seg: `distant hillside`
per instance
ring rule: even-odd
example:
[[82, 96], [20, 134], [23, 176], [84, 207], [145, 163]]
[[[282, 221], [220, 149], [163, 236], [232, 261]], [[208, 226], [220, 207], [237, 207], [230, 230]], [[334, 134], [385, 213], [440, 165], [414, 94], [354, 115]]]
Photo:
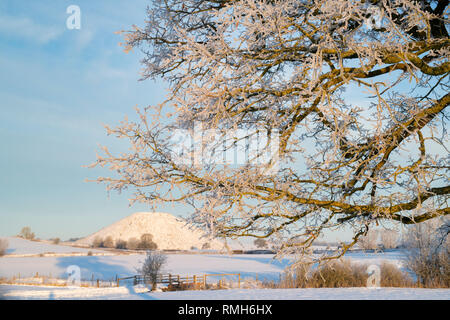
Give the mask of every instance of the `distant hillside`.
[[104, 239], [110, 235], [115, 241], [120, 239], [127, 241], [131, 238], [135, 238], [139, 239], [144, 234], [151, 234], [159, 249], [165, 249], [188, 250], [194, 247], [201, 249], [204, 244], [208, 243], [210, 249], [221, 250], [224, 246], [219, 240], [203, 237], [205, 233], [199, 229], [187, 224], [185, 220], [167, 213], [155, 212], [139, 212], [131, 215], [85, 238], [76, 241], [75, 244], [82, 245], [91, 245], [97, 237]]
[[108, 252], [103, 250], [80, 248], [68, 246], [63, 243], [57, 245], [49, 243], [48, 241], [33, 241], [20, 238], [16, 237], [5, 237], [8, 243], [8, 247], [6, 251], [6, 255], [35, 255], [47, 253], [62, 254], [74, 253], [78, 253], [86, 255], [90, 251], [93, 253], [106, 253]]

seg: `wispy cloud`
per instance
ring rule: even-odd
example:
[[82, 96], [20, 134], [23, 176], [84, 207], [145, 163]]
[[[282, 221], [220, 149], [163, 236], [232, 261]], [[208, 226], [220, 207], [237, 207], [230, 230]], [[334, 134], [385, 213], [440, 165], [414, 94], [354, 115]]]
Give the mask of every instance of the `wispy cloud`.
[[82, 29], [82, 30], [75, 31], [78, 32], [78, 36], [76, 42], [76, 47], [78, 51], [84, 50], [83, 49], [87, 46], [88, 46], [93, 39], [95, 34], [94, 31], [87, 29]]
[[15, 38], [19, 38], [36, 43], [41, 44], [45, 44], [59, 37], [64, 31], [64, 29], [53, 26], [43, 25], [36, 22], [27, 17], [18, 17], [6, 16], [2, 15], [0, 18], [0, 33], [4, 36]]

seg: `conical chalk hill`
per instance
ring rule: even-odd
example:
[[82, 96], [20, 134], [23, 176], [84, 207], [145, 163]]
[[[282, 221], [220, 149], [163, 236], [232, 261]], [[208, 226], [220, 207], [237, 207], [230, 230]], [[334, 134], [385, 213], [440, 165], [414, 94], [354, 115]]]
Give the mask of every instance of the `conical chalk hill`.
[[186, 220], [179, 218], [167, 213], [157, 212], [137, 212], [85, 238], [78, 240], [76, 243], [80, 245], [92, 245], [95, 239], [105, 239], [110, 236], [114, 241], [121, 240], [128, 241], [133, 238], [140, 240], [143, 234], [151, 234], [153, 238], [153, 242], [157, 244], [157, 248], [163, 250], [191, 250], [192, 248], [221, 250], [223, 247], [223, 243], [215, 239], [204, 237], [205, 233], [201, 230], [191, 225], [187, 224]]

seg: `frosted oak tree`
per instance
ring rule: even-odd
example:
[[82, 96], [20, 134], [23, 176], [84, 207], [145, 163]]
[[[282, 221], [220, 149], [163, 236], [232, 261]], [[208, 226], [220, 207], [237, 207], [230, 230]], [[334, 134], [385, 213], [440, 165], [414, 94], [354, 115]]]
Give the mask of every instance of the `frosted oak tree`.
[[[142, 79], [163, 78], [169, 85], [168, 97], [164, 103], [137, 111], [141, 120], [136, 122], [125, 120], [117, 127], [107, 127], [109, 134], [130, 140], [131, 152], [112, 155], [105, 146], [94, 166], [107, 166], [115, 173], [110, 177], [101, 177], [97, 181], [106, 184], [108, 189], [120, 191], [129, 188], [134, 191], [133, 201], [156, 203], [184, 202], [194, 207], [192, 220], [219, 236], [234, 238], [246, 236], [271, 239], [282, 253], [305, 252], [317, 238], [327, 230], [350, 229], [353, 233], [353, 241], [340, 247], [334, 256], [340, 256], [375, 224], [388, 221], [404, 224], [420, 223], [448, 213], [448, 138], [447, 134], [449, 95], [449, 36], [448, 1], [395, 1], [224, 0], [154, 0], [147, 10], [148, 17], [142, 26], [123, 32], [125, 51], [140, 49], [144, 53]], [[236, 150], [236, 158], [245, 154], [247, 161], [243, 164], [202, 160], [204, 148], [187, 148], [190, 161], [179, 161], [172, 151], [181, 145], [172, 135], [179, 128], [201, 137], [201, 147], [205, 145], [205, 132], [214, 132], [225, 151]], [[256, 153], [248, 153], [248, 142], [256, 136], [267, 142], [272, 132], [278, 132], [278, 149], [262, 162], [257, 159], [266, 156], [270, 143], [262, 143]], [[364, 98], [353, 98], [357, 92]], [[276, 165], [276, 170], [266, 171]]]

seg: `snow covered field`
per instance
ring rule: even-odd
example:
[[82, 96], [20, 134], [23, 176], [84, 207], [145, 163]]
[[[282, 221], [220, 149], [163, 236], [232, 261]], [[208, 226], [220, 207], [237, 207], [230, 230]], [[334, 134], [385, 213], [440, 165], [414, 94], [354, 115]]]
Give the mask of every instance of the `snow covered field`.
[[209, 290], [166, 292], [150, 292], [146, 289], [130, 287], [108, 288], [64, 288], [0, 285], [0, 294], [6, 299], [84, 299], [119, 300], [369, 300], [450, 300], [450, 289], [426, 289], [392, 288], [371, 289], [365, 288], [331, 288], [309, 289], [245, 289]]
[[[136, 274], [136, 270], [144, 259], [145, 254], [116, 255], [106, 252], [107, 255], [99, 255], [87, 256], [89, 249], [77, 248], [59, 245], [47, 245], [42, 243], [20, 239], [8, 238], [9, 244], [8, 255], [0, 258], [0, 277], [30, 277], [36, 274], [61, 278], [67, 278], [66, 270], [70, 266], [74, 265], [80, 268], [82, 279], [88, 280], [93, 278], [102, 280], [109, 280], [118, 277], [124, 277]], [[279, 275], [289, 263], [289, 258], [278, 261], [272, 259], [273, 255], [239, 255], [203, 254], [168, 254], [168, 262], [164, 272], [183, 275], [192, 275], [228, 273], [240, 273], [242, 278], [250, 277], [254, 278], [257, 273], [260, 279], [277, 280]], [[64, 253], [77, 252], [77, 254], [64, 256], [42, 256], [37, 255], [45, 252], [55, 252]], [[23, 255], [17, 256], [11, 253], [19, 252]], [[22, 254], [31, 254], [34, 256], [26, 256]], [[94, 252], [102, 253], [101, 249]]]
[[[146, 256], [135, 254], [133, 255], [105, 256], [78, 256], [56, 257], [6, 257], [0, 258], [0, 277], [11, 277], [16, 276], [27, 277], [37, 274], [46, 276], [50, 275], [61, 278], [67, 278], [66, 269], [73, 264], [80, 267], [82, 280], [91, 278], [108, 280], [117, 277], [124, 277], [136, 274], [136, 270]], [[165, 269], [166, 273], [185, 275], [192, 275], [228, 273], [240, 273], [243, 278], [250, 277], [254, 278], [257, 272], [259, 279], [277, 280], [279, 275], [288, 264], [290, 260], [272, 261], [272, 255], [236, 255], [232, 256], [222, 255], [169, 254], [167, 267]]]
[[[61, 278], [67, 278], [66, 270], [69, 266], [76, 265], [81, 269], [81, 278], [87, 280], [94, 278], [108, 280], [118, 277], [124, 277], [136, 274], [136, 270], [144, 259], [144, 254], [87, 256], [88, 249], [49, 245], [44, 245], [40, 243], [23, 240], [10, 242], [10, 246], [14, 252], [33, 254], [47, 252], [52, 248], [56, 252], [71, 252], [75, 249], [85, 255], [61, 256], [18, 256], [11, 255], [0, 258], [0, 276], [9, 278], [15, 276], [28, 277], [36, 274]], [[241, 254], [237, 255], [215, 254], [168, 254], [168, 262], [164, 272], [173, 274], [190, 275], [233, 273], [240, 273], [242, 278], [255, 278], [257, 273], [259, 280], [278, 280], [279, 276], [290, 263], [290, 259], [273, 260], [273, 255], [267, 254]], [[401, 253], [396, 252], [372, 253], [352, 252], [347, 255], [352, 261], [364, 263], [378, 264], [384, 261], [389, 261], [401, 267]]]
[[[133, 286], [113, 288], [78, 288], [31, 286], [0, 285], [0, 295], [7, 299], [171, 299], [206, 299], [210, 300], [221, 299], [286, 299], [290, 300], [301, 299], [439, 299], [450, 300], [450, 289], [426, 289], [392, 288], [373, 289], [361, 288], [319, 289], [241, 289], [169, 292], [156, 292], [148, 293], [146, 289]], [[94, 279], [110, 280], [119, 277], [134, 275], [144, 258], [143, 254], [87, 256], [89, 249], [75, 248], [59, 245], [48, 245], [42, 243], [10, 238], [10, 254], [0, 258], [0, 277], [10, 278], [15, 276], [28, 277], [36, 274], [67, 279], [67, 267], [75, 265], [81, 269], [81, 278], [85, 280]], [[273, 260], [273, 255], [263, 254], [246, 254], [232, 255], [210, 254], [168, 254], [168, 262], [165, 272], [174, 274], [189, 275], [232, 273], [240, 273], [242, 281], [253, 279], [257, 276], [259, 280], [278, 280], [280, 275], [289, 264], [291, 259]], [[368, 264], [378, 264], [386, 260], [402, 268], [402, 253], [398, 251], [378, 253], [350, 252], [346, 257], [353, 261]], [[43, 252], [76, 253], [76, 255], [60, 256], [41, 256], [35, 255]], [[34, 254], [34, 256], [15, 256], [14, 253], [23, 254]]]

